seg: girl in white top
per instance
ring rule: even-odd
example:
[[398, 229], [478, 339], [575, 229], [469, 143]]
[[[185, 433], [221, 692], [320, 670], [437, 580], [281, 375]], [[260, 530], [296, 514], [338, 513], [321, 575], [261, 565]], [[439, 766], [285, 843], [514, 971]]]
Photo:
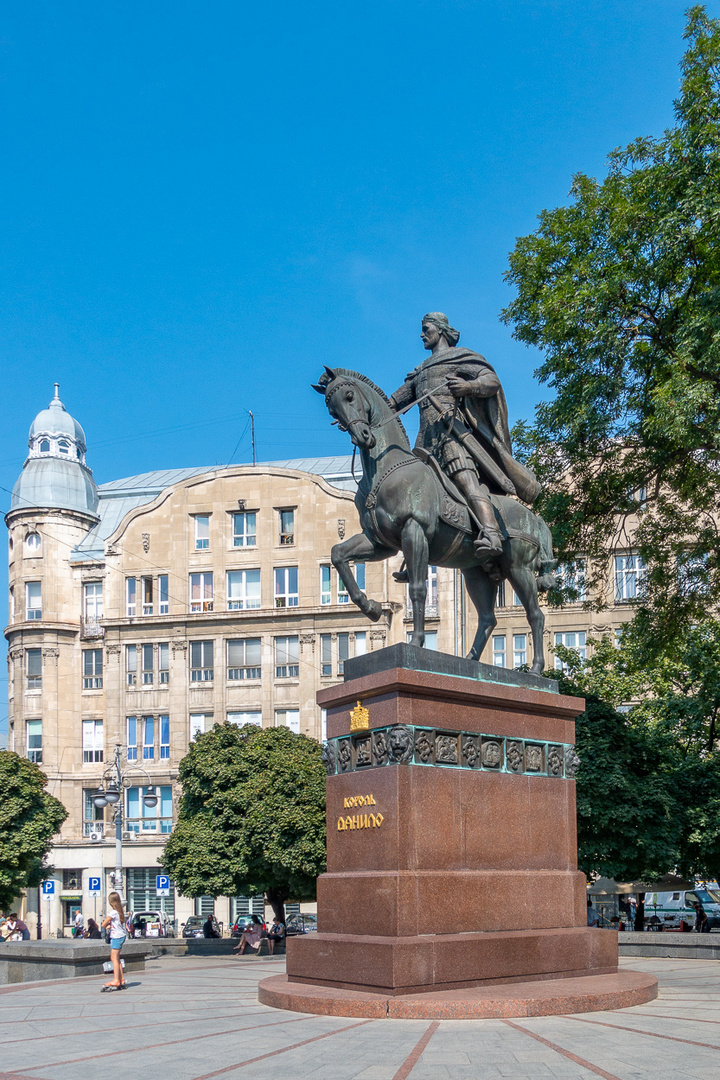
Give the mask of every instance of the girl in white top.
[[102, 929], [110, 928], [110, 940], [111, 950], [110, 957], [113, 968], [113, 981], [105, 984], [102, 990], [118, 990], [124, 988], [126, 985], [120, 961], [120, 951], [127, 935], [126, 920], [120, 896], [117, 892], [110, 892], [108, 899], [110, 906], [110, 911], [102, 923]]

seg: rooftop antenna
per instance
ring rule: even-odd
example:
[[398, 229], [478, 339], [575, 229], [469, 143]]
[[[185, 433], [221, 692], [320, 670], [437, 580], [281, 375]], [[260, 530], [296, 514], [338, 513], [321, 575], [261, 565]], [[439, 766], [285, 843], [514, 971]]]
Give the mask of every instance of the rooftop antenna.
[[249, 415], [251, 420], [251, 432], [252, 454], [252, 463], [254, 467], [256, 464], [256, 458], [255, 435], [254, 415], [252, 411], [248, 410]]

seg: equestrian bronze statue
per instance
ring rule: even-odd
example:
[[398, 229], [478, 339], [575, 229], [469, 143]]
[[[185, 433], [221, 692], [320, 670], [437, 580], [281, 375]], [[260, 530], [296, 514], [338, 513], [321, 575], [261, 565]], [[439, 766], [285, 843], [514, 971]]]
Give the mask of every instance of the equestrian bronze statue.
[[[543, 520], [522, 504], [534, 501], [540, 489], [532, 473], [513, 458], [504, 395], [495, 371], [480, 354], [456, 346], [460, 335], [439, 312], [424, 317], [421, 337], [431, 355], [414, 370], [390, 399], [363, 374], [329, 366], [314, 389], [323, 394], [329, 411], [360, 452], [363, 472], [355, 499], [363, 531], [332, 548], [331, 559], [353, 602], [372, 620], [380, 618], [381, 606], [358, 588], [350, 563], [380, 561], [402, 552], [405, 562], [396, 579], [407, 582], [413, 610], [411, 645], [424, 645], [424, 622], [428, 563], [460, 569], [479, 618], [469, 657], [478, 659], [496, 624], [494, 611], [498, 582], [509, 579], [524, 608], [532, 632], [534, 653], [531, 671], [544, 670], [543, 615], [538, 602], [538, 591], [556, 586], [551, 533]], [[414, 452], [397, 414], [417, 403], [421, 411], [420, 429]]]

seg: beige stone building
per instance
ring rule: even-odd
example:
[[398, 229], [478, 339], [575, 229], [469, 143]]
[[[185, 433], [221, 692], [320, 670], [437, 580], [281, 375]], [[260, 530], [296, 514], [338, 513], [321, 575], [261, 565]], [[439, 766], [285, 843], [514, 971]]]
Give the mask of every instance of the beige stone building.
[[[163, 908], [178, 922], [213, 910], [225, 927], [262, 898], [182, 898], [171, 885], [169, 897], [156, 898], [158, 858], [177, 813], [178, 767], [194, 734], [217, 722], [283, 725], [316, 739], [324, 737], [323, 716], [314, 699], [318, 689], [342, 678], [345, 659], [406, 639], [411, 614], [405, 590], [391, 578], [400, 561], [355, 566], [360, 584], [383, 605], [381, 621], [372, 624], [350, 602], [329, 560], [332, 544], [358, 530], [349, 457], [274, 462], [253, 466], [194, 468], [148, 473], [96, 486], [87, 463], [84, 431], [56, 397], [31, 425], [28, 454], [6, 520], [9, 531], [9, 747], [43, 765], [51, 790], [70, 811], [52, 854], [54, 893], [41, 901], [44, 932], [67, 932], [79, 905], [86, 918], [102, 912], [115, 861], [112, 808], [97, 810], [92, 798], [120, 746], [126, 779], [123, 800], [123, 886], [133, 911]], [[584, 650], [587, 634], [614, 629], [631, 614], [627, 606], [643, 573], [632, 554], [620, 555], [610, 580], [619, 602], [598, 617], [578, 603], [548, 614], [547, 639]], [[431, 568], [428, 576], [427, 646], [462, 655], [472, 639], [475, 622], [457, 571]], [[499, 597], [498, 624], [482, 659], [509, 668], [532, 662], [529, 629], [508, 585]], [[38, 902], [31, 894], [26, 905], [31, 920]], [[157, 800], [152, 807], [143, 802], [149, 787]], [[100, 879], [100, 890], [90, 892], [91, 879]]]

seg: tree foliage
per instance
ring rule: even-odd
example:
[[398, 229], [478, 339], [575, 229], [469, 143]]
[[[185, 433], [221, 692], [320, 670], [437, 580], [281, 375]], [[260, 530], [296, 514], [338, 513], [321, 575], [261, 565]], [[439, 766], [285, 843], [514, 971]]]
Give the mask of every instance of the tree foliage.
[[182, 794], [177, 824], [168, 840], [161, 861], [166, 872], [174, 878], [181, 893], [187, 896], [212, 895], [251, 895], [264, 891], [275, 912], [281, 916], [286, 899], [314, 899], [316, 877], [325, 870], [325, 774], [319, 743], [284, 727], [265, 729], [252, 725], [223, 724], [197, 736], [179, 767]]
[[7, 909], [24, 888], [39, 884], [42, 876], [44, 860], [51, 848], [54, 837], [69, 814], [62, 803], [46, 791], [47, 778], [37, 765], [9, 751], [0, 751], [0, 790], [3, 796], [0, 800], [0, 909]]
[[[579, 173], [573, 180], [568, 205], [541, 213], [537, 231], [516, 241], [507, 276], [517, 294], [503, 314], [516, 338], [540, 349], [544, 359], [536, 375], [555, 390], [553, 400], [539, 406], [535, 425], [518, 427], [518, 441], [546, 489], [537, 505], [553, 530], [560, 558], [587, 554], [596, 584], [606, 573], [608, 556], [621, 543], [631, 544], [649, 567], [646, 609], [659, 643], [680, 633], [688, 620], [704, 616], [708, 592], [717, 597], [720, 580], [720, 543], [716, 515], [720, 493], [720, 85], [720, 22], [709, 18], [701, 6], [688, 11], [680, 95], [675, 104], [676, 123], [659, 138], [643, 137], [609, 155], [607, 176], [601, 181]], [[689, 588], [677, 565], [689, 562], [705, 574], [705, 589]], [[639, 516], [633, 493], [641, 490], [646, 494]], [[626, 533], [630, 516], [633, 536]]]

